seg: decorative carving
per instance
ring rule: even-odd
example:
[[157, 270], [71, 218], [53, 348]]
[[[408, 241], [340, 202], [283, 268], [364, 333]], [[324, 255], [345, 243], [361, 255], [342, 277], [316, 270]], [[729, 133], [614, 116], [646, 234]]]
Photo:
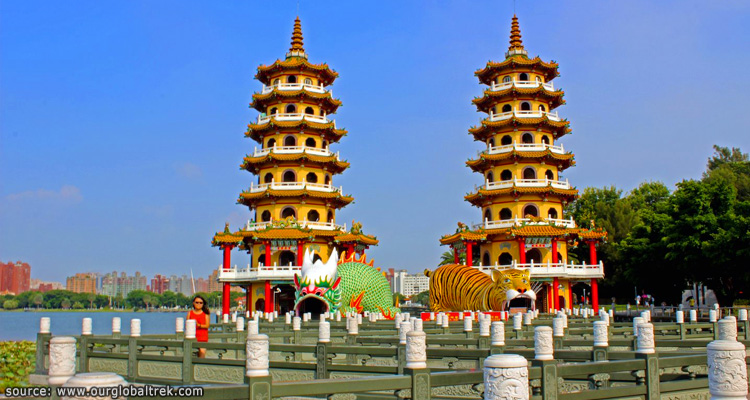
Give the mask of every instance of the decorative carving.
[[330, 323], [326, 321], [321, 321], [319, 324], [319, 329], [318, 342], [325, 343], [329, 343], [330, 341]]
[[529, 400], [529, 388], [528, 369], [526, 360], [521, 356], [510, 354], [502, 354], [488, 357], [485, 362], [484, 373], [484, 378], [485, 398], [498, 399], [508, 399]]
[[637, 326], [637, 330], [638, 334], [637, 341], [637, 353], [646, 354], [655, 353], [655, 349], [654, 334], [653, 325], [649, 323], [642, 323]]
[[491, 346], [505, 346], [505, 327], [504, 322], [500, 321], [496, 321], [491, 323]]
[[709, 374], [709, 390], [712, 397], [731, 398], [743, 398], [747, 397], [748, 391], [748, 380], [747, 369], [745, 361], [746, 354], [744, 344], [735, 341], [717, 340], [708, 344], [707, 349], [707, 362]]
[[590, 386], [589, 385], [589, 389], [593, 390], [597, 390], [609, 386], [610, 375], [606, 373], [596, 373], [598, 374], [593, 374], [588, 377]]
[[116, 373], [120, 375], [127, 375], [127, 361], [125, 360], [110, 359], [94, 358], [89, 358], [88, 360], [90, 372], [111, 372]]
[[51, 327], [51, 319], [48, 317], [43, 317], [41, 318], [40, 319], [40, 328], [39, 333], [47, 334], [50, 333]]
[[554, 359], [553, 352], [554, 354], [552, 334], [552, 328], [545, 326], [540, 326], [534, 329], [534, 339], [535, 359], [540, 360], [550, 360]]
[[202, 365], [195, 365], [194, 368], [195, 379], [202, 382], [234, 383], [243, 383], [244, 377], [244, 371], [241, 367], [224, 366]]
[[269, 372], [269, 340], [267, 335], [263, 334], [259, 334], [257, 335], [248, 335], [246, 342], [246, 376], [250, 377], [255, 376], [268, 376]]
[[421, 369], [427, 367], [426, 363], [427, 359], [426, 350], [426, 333], [419, 331], [411, 331], [407, 333], [406, 344], [406, 368]]
[[54, 337], [50, 339], [49, 352], [49, 383], [52, 385], [62, 385], [74, 375], [76, 371], [76, 339], [73, 337]]
[[594, 346], [608, 346], [608, 332], [607, 323], [603, 321], [594, 321], [593, 326]]
[[736, 319], [732, 316], [723, 319], [718, 322], [718, 339], [722, 340], [737, 341], [737, 328]]
[[181, 379], [182, 373], [181, 363], [176, 363], [156, 361], [144, 361], [146, 360], [138, 362], [138, 375], [144, 377], [175, 379]]
[[415, 384], [414, 391], [415, 392], [413, 397], [421, 398], [421, 399], [429, 397], [430, 389], [429, 378], [429, 374], [423, 373], [416, 376], [416, 380]]

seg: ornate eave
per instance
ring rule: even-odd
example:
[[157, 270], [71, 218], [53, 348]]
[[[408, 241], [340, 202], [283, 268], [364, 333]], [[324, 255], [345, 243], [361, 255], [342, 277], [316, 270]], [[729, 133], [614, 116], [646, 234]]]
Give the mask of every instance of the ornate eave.
[[526, 194], [537, 194], [544, 197], [552, 195], [562, 197], [569, 201], [576, 199], [578, 194], [578, 189], [559, 189], [551, 186], [543, 187], [529, 187], [513, 186], [513, 187], [491, 190], [479, 189], [477, 192], [469, 194], [464, 197], [466, 201], [475, 206], [482, 207], [487, 198], [493, 198], [498, 196], [507, 195], [519, 196]]
[[247, 156], [243, 159], [243, 163], [239, 167], [255, 174], [256, 168], [267, 164], [271, 164], [284, 162], [301, 161], [305, 163], [313, 164], [326, 167], [327, 171], [333, 174], [340, 174], [350, 166], [350, 163], [336, 159], [336, 155], [324, 156], [313, 155], [305, 153], [287, 154], [279, 154], [271, 152], [269, 154], [257, 157]]
[[499, 91], [485, 90], [483, 96], [472, 100], [472, 103], [477, 107], [478, 111], [485, 112], [489, 112], [489, 109], [500, 101], [510, 98], [513, 99], [526, 99], [530, 100], [538, 98], [542, 98], [549, 103], [550, 111], [565, 103], [563, 90], [550, 91], [541, 85], [535, 88], [523, 88], [511, 87], [507, 89]]
[[521, 162], [529, 160], [536, 161], [543, 161], [547, 164], [558, 166], [559, 170], [564, 170], [576, 164], [572, 153], [561, 154], [555, 153], [548, 149], [544, 151], [520, 151], [514, 150], [506, 153], [488, 154], [484, 152], [480, 154], [478, 159], [469, 159], [465, 164], [475, 172], [483, 172], [494, 166], [506, 164], [509, 162]]
[[490, 85], [495, 78], [499, 75], [506, 74], [510, 72], [532, 72], [540, 74], [544, 76], [547, 82], [559, 76], [558, 65], [555, 61], [546, 62], [537, 57], [531, 59], [524, 55], [520, 54], [509, 56], [502, 62], [489, 61], [484, 68], [477, 70], [475, 73], [481, 83]]
[[337, 142], [348, 133], [345, 129], [337, 129], [334, 123], [330, 122], [326, 124], [308, 121], [303, 119], [296, 121], [278, 121], [271, 116], [271, 120], [267, 123], [262, 124], [250, 123], [244, 135], [260, 143], [265, 135], [288, 129], [300, 130], [301, 129], [315, 131], [327, 138], [329, 142]]
[[317, 93], [305, 90], [299, 90], [293, 91], [281, 90], [275, 88], [271, 91], [265, 94], [253, 93], [253, 102], [250, 103], [250, 107], [262, 112], [266, 112], [266, 108], [275, 104], [293, 101], [297, 101], [316, 104], [320, 106], [328, 115], [334, 113], [343, 104], [340, 100], [332, 98], [329, 92], [321, 93]]
[[481, 125], [477, 127], [473, 127], [468, 130], [470, 134], [474, 136], [475, 140], [484, 142], [493, 135], [504, 129], [535, 130], [541, 130], [550, 131], [556, 140], [564, 135], [572, 132], [569, 126], [569, 121], [565, 120], [558, 121], [550, 120], [546, 115], [539, 118], [521, 118], [513, 117], [499, 121], [492, 122], [485, 119], [481, 121]]
[[310, 63], [306, 58], [294, 56], [290, 56], [283, 60], [277, 60], [273, 63], [269, 65], [260, 65], [254, 78], [269, 86], [273, 75], [287, 73], [299, 73], [306, 72], [319, 78], [324, 86], [331, 85], [339, 74], [330, 68], [327, 63], [317, 64]]
[[260, 201], [268, 199], [291, 198], [299, 197], [300, 198], [316, 198], [330, 201], [333, 208], [342, 208], [349, 204], [354, 200], [352, 196], [342, 195], [337, 192], [327, 192], [313, 191], [304, 189], [300, 190], [286, 190], [266, 189], [266, 190], [254, 193], [246, 192], [241, 193], [237, 203], [245, 205], [252, 208]]

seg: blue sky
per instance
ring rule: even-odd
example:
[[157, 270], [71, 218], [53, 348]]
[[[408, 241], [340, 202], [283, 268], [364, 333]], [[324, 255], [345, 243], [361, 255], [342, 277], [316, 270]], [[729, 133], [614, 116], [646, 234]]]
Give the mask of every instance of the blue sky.
[[[298, 2], [94, 1], [58, 2], [3, 1], [0, 5], [0, 261], [23, 260], [32, 264], [32, 277], [58, 281], [75, 272], [123, 270], [153, 273], [206, 275], [221, 262], [220, 252], [210, 246], [210, 237], [228, 221], [236, 228], [250, 218], [249, 210], [234, 203], [240, 191], [248, 187], [253, 176], [237, 167], [257, 143], [243, 137], [246, 124], [258, 114], [247, 106], [261, 84], [253, 79], [256, 67], [283, 57], [288, 48]], [[312, 62], [326, 62], [341, 74], [332, 91], [344, 104], [334, 118], [350, 133], [336, 148], [353, 166], [333, 181], [357, 200], [338, 214], [338, 222], [362, 221], [366, 232], [376, 235], [382, 244], [369, 252], [379, 267], [419, 271], [436, 266], [441, 252], [438, 237], [455, 229], [456, 221], [479, 222], [481, 213], [462, 199], [482, 179], [463, 164], [481, 148], [466, 132], [481, 119], [470, 101], [483, 90], [472, 73], [490, 60], [503, 60], [514, 8], [512, 1], [372, 2], [301, 1], [299, 7], [307, 51]], [[575, 152], [578, 165], [563, 175], [579, 188], [613, 185], [628, 191], [647, 179], [673, 183], [700, 176], [714, 144], [750, 149], [747, 120], [750, 88], [750, 3], [743, 1], [700, 2], [696, 1], [517, 1], [516, 8], [528, 54], [559, 62], [561, 75], [554, 83], [565, 91], [567, 104], [557, 110], [572, 123], [573, 134], [561, 139], [565, 148]], [[235, 252], [233, 262], [246, 266], [249, 256]]]

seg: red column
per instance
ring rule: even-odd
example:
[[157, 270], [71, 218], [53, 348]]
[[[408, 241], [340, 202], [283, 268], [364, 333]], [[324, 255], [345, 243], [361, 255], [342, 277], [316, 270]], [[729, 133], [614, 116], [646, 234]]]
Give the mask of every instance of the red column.
[[525, 238], [524, 237], [520, 237], [518, 240], [519, 252], [519, 263], [521, 264], [525, 264], [526, 262], [525, 240]]
[[303, 262], [304, 248], [304, 242], [302, 241], [298, 241], [297, 244], [297, 266], [301, 266]]
[[347, 245], [347, 252], [346, 256], [347, 258], [352, 256], [353, 254], [354, 256], [355, 249], [355, 245], [352, 243], [351, 243]]
[[466, 251], [466, 265], [470, 267], [472, 266], [473, 255], [472, 252], [473, 242], [469, 241], [467, 241], [466, 243], [465, 241]]
[[560, 308], [559, 301], [559, 281], [558, 277], [554, 277], [553, 280], [553, 299], [554, 309], [558, 312]]
[[265, 259], [264, 263], [267, 267], [271, 265], [271, 250], [270, 241], [266, 241], [264, 244], [265, 252]]
[[270, 281], [266, 280], [268, 281], [265, 281], [265, 308], [264, 312], [268, 313], [273, 312], [274, 309], [273, 298], [272, 294]]
[[453, 249], [454, 257], [454, 264], [459, 264], [459, 257], [458, 250], [454, 248], [456, 247], [451, 246], [452, 251]]
[[552, 245], [552, 263], [556, 265], [559, 261], [558, 250], [558, 245], [557, 240], [553, 237], [551, 247]]
[[598, 263], [597, 258], [595, 243], [595, 241], [588, 241], [589, 245], [590, 261], [590, 265], [594, 265]]
[[252, 303], [252, 285], [247, 285], [246, 288], [246, 311], [251, 311]]
[[[229, 314], [230, 306], [230, 285], [228, 282], [224, 282], [223, 286], [222, 297], [222, 314]], [[231, 257], [231, 251], [234, 246], [224, 245], [223, 248], [223, 270], [227, 271], [230, 269]]]
[[598, 286], [597, 279], [595, 279], [597, 278], [591, 279], [591, 300], [592, 308], [594, 309], [597, 314], [599, 309], [598, 296]]

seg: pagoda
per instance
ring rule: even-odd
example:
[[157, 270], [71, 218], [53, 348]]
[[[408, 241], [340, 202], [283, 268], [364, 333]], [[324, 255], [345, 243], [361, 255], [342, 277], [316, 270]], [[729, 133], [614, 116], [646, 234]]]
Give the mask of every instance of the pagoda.
[[[596, 244], [607, 237], [602, 229], [580, 229], [572, 219], [564, 219], [565, 205], [577, 198], [578, 192], [560, 173], [575, 164], [574, 155], [564, 149], [559, 139], [571, 132], [568, 121], [561, 118], [555, 110], [565, 103], [563, 91], [555, 87], [553, 80], [559, 75], [557, 63], [529, 57], [523, 45], [518, 18], [513, 15], [509, 48], [502, 62], [489, 61], [485, 67], [475, 72], [481, 84], [487, 85], [482, 96], [472, 100], [478, 111], [487, 114], [480, 125], [468, 129], [474, 139], [487, 146], [476, 158], [465, 162], [472, 171], [482, 174], [484, 183], [465, 196], [466, 201], [481, 209], [482, 223], [471, 226], [460, 223], [455, 233], [443, 236], [440, 243], [452, 247], [457, 264], [460, 252], [466, 253], [466, 263], [471, 266], [478, 250], [480, 268], [489, 274], [493, 268], [510, 268], [529, 269], [537, 295], [536, 308], [544, 311], [572, 308], [572, 286], [581, 281], [589, 283], [593, 309], [598, 309], [598, 279], [603, 277], [603, 267], [596, 257]], [[589, 245], [589, 263], [573, 264], [569, 257], [569, 249], [580, 242]]]
[[[300, 19], [296, 17], [289, 51], [284, 59], [258, 67], [255, 78], [263, 84], [261, 91], [253, 94], [250, 106], [261, 114], [249, 125], [245, 135], [261, 146], [245, 157], [240, 167], [257, 176], [257, 180], [241, 193], [237, 202], [254, 212], [254, 218], [238, 230], [231, 230], [228, 225], [213, 236], [212, 245], [223, 250], [223, 263], [218, 280], [223, 283], [222, 314], [229, 314], [229, 285], [240, 285], [246, 289], [247, 311], [284, 312], [291, 310], [294, 304], [293, 276], [300, 271], [305, 250], [314, 251], [313, 260], [327, 261], [334, 249], [345, 257], [352, 257], [379, 243], [376, 238], [362, 233], [361, 224], [353, 222], [351, 226], [336, 223], [336, 213], [354, 200], [339, 186], [334, 186], [333, 178], [351, 165], [330, 148], [348, 133], [345, 129], [338, 128], [331, 117], [342, 103], [333, 97], [330, 87], [339, 75], [326, 64], [311, 64], [304, 48]], [[250, 253], [250, 262], [245, 270], [230, 267], [232, 249]]]

